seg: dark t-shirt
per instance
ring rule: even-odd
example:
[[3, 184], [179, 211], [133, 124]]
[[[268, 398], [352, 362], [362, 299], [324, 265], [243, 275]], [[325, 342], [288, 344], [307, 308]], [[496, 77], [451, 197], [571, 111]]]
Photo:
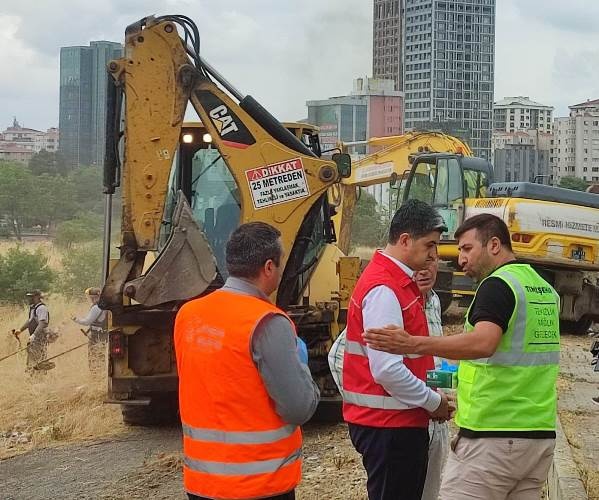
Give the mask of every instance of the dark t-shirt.
[[[490, 277], [483, 281], [476, 291], [475, 298], [468, 314], [468, 321], [472, 325], [482, 321], [488, 321], [497, 325], [505, 332], [515, 307], [515, 298], [514, 293], [507, 283], [498, 277]], [[545, 439], [550, 438], [555, 438], [555, 432], [551, 431], [476, 431], [460, 428], [459, 432], [461, 436], [472, 438], [495, 437], [512, 437]], [[511, 262], [499, 267], [515, 263]]]
[[469, 311], [468, 318], [470, 324], [474, 325], [479, 322], [484, 321], [492, 322], [502, 328], [503, 333], [507, 331], [508, 324], [515, 307], [515, 297], [513, 291], [506, 282], [497, 277], [490, 277], [481, 283], [477, 290], [473, 304]]

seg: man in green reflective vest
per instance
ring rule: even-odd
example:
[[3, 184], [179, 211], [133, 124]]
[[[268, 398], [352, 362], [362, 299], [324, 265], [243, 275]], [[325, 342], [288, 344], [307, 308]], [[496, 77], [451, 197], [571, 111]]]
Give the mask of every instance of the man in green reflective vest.
[[481, 214], [466, 220], [455, 233], [459, 249], [459, 262], [466, 274], [480, 282], [475, 297], [466, 315], [464, 333], [448, 337], [414, 337], [400, 328], [390, 327], [365, 331], [364, 338], [370, 347], [398, 354], [438, 355], [445, 358], [462, 360], [458, 372], [458, 408], [455, 418], [459, 431], [452, 444], [441, 487], [441, 500], [459, 500], [465, 498], [483, 498], [487, 500], [538, 500], [552, 460], [555, 441], [557, 395], [556, 382], [559, 366], [559, 295], [530, 265], [517, 262], [512, 251], [508, 228], [502, 220], [491, 214]]

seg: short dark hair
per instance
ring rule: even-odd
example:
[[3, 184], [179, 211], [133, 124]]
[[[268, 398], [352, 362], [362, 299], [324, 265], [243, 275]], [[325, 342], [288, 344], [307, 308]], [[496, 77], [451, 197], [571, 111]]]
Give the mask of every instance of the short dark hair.
[[472, 229], [476, 229], [477, 238], [484, 246], [494, 237], [498, 238], [501, 244], [511, 251], [512, 249], [510, 233], [506, 224], [501, 218], [491, 214], [479, 214], [465, 220], [458, 228], [455, 232], [456, 240], [466, 232]]
[[270, 259], [279, 267], [282, 254], [282, 248], [278, 239], [281, 235], [280, 231], [267, 223], [259, 222], [251, 222], [239, 226], [231, 235], [226, 247], [226, 264], [228, 272], [232, 276], [244, 278], [254, 278], [258, 276], [262, 267]]
[[425, 202], [415, 199], [411, 199], [401, 205], [394, 215], [390, 225], [388, 241], [391, 244], [395, 244], [402, 233], [407, 233], [413, 238], [419, 238], [431, 232], [436, 231], [441, 233], [447, 230], [444, 222], [437, 210]]

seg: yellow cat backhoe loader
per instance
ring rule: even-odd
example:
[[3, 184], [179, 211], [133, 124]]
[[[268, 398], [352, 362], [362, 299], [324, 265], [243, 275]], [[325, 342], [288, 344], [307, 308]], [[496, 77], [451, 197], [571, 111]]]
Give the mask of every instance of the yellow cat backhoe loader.
[[[293, 318], [299, 334], [308, 345], [312, 375], [321, 388], [324, 410], [329, 402], [338, 412], [339, 400], [325, 356], [343, 321], [343, 307], [357, 267], [344, 268], [340, 295], [337, 267], [341, 253], [335, 244], [336, 237], [331, 218], [334, 213], [326, 192], [352, 173], [348, 154], [335, 154], [332, 160], [319, 159], [320, 148], [315, 130], [301, 124], [284, 126], [250, 96], [244, 96], [200, 56], [198, 28], [185, 16], [147, 17], [126, 28], [125, 57], [108, 63], [110, 78], [105, 169], [106, 221], [104, 256], [106, 281], [102, 291], [100, 306], [111, 311], [108, 366], [110, 402], [121, 403], [125, 422], [133, 424], [155, 424], [176, 415], [177, 378], [172, 335], [175, 314], [183, 302], [219, 288], [228, 276], [223, 255], [228, 236], [241, 223], [260, 220], [279, 228], [287, 254], [281, 286], [273, 300]], [[109, 263], [111, 198], [119, 185], [122, 199], [120, 258]], [[202, 123], [184, 127], [183, 119], [190, 102]]]

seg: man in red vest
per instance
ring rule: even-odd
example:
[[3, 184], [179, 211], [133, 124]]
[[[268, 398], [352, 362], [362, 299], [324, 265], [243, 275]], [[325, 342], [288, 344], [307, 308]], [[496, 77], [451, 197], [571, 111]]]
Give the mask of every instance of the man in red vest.
[[420, 500], [426, 476], [429, 438], [428, 432], [429, 418], [446, 421], [451, 416], [447, 396], [426, 387], [426, 370], [434, 370], [433, 356], [410, 357], [390, 354], [368, 348], [362, 338], [362, 332], [368, 328], [392, 324], [402, 325], [416, 335], [429, 336], [422, 295], [413, 279], [414, 272], [427, 268], [437, 257], [437, 246], [442, 232], [446, 230], [443, 219], [431, 206], [418, 200], [410, 200], [397, 211], [392, 220], [386, 247], [377, 251], [359, 279], [352, 295], [348, 312], [347, 337], [343, 368], [344, 400], [343, 411], [353, 445], [360, 454], [368, 476], [367, 487], [369, 500]]
[[268, 224], [256, 222], [242, 225], [233, 232], [226, 246], [226, 265], [229, 276], [221, 289], [185, 304], [177, 314], [174, 333], [179, 382], [179, 397], [184, 445], [184, 487], [191, 500], [218, 499], [261, 499], [294, 500], [294, 490], [301, 478], [301, 454], [302, 438], [299, 426], [307, 421], [315, 411], [319, 398], [319, 392], [308, 371], [306, 352], [297, 353], [303, 343], [297, 338], [294, 325], [284, 312], [270, 302], [269, 297], [278, 287], [283, 271], [283, 251], [279, 231]]

